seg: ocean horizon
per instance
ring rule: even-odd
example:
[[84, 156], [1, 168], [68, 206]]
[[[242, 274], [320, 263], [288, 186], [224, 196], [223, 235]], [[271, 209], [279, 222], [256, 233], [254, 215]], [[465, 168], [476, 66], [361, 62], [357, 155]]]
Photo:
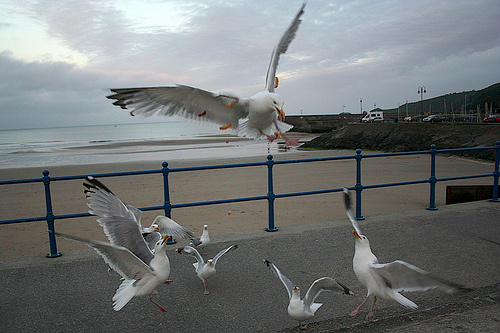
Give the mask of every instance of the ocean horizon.
[[246, 157], [251, 156], [267, 156], [268, 150], [277, 154], [278, 148], [275, 142], [270, 145], [264, 140], [251, 140], [243, 139], [214, 128], [198, 126], [180, 121], [167, 122], [102, 125], [25, 129], [0, 130], [0, 169], [31, 167], [43, 167], [88, 164], [143, 161], [167, 161], [185, 159]]

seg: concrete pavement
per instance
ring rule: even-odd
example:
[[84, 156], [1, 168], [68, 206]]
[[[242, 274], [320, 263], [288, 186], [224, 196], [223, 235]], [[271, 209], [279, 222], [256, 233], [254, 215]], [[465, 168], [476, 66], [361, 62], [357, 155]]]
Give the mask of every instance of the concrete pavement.
[[[317, 300], [323, 304], [309, 324], [309, 332], [369, 332], [388, 331], [405, 332], [468, 331], [500, 331], [500, 203], [481, 201], [440, 207], [437, 211], [420, 210], [367, 217], [359, 226], [370, 240], [372, 249], [382, 263], [401, 259], [442, 277], [472, 288], [471, 292], [450, 294], [435, 290], [419, 293], [404, 293], [420, 307], [415, 311], [406, 309], [394, 302], [378, 301], [374, 316], [367, 322], [364, 318], [369, 305], [355, 318], [347, 316], [364, 298], [366, 291], [355, 278], [352, 268], [354, 239], [349, 221], [345, 219], [279, 228], [278, 232], [269, 233], [262, 230], [216, 235], [207, 250], [210, 257], [231, 244], [238, 244], [239, 248], [228, 253], [217, 263], [217, 274], [207, 282], [211, 295], [204, 296], [202, 283], [194, 273], [191, 257], [176, 254], [175, 249], [185, 244], [182, 240], [167, 251], [172, 266], [172, 284], [160, 286], [154, 299], [168, 310], [163, 314], [146, 298], [135, 298], [119, 312], [113, 311], [111, 299], [120, 282], [117, 274], [109, 271], [102, 259], [92, 250], [68, 252], [59, 258], [31, 257], [0, 259], [1, 284], [0, 323], [3, 332], [63, 331], [84, 332], [95, 331], [118, 332], [282, 332], [298, 331], [297, 323], [287, 315], [287, 294], [281, 283], [263, 263], [264, 258], [274, 262], [286, 276], [300, 287], [303, 294], [315, 279], [322, 276], [331, 276], [349, 287], [356, 294], [352, 296], [323, 292]], [[25, 235], [22, 237], [46, 237], [46, 235]]]

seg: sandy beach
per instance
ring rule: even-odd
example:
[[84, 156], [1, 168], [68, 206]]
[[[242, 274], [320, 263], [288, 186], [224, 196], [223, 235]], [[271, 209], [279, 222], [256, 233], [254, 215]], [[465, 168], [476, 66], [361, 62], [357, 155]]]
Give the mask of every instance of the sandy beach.
[[[171, 202], [175, 204], [200, 201], [267, 195], [267, 166], [252, 167], [172, 173], [169, 178]], [[211, 234], [250, 230], [264, 230], [268, 224], [267, 200], [173, 209], [172, 218], [198, 235], [201, 231], [203, 224], [208, 224]], [[342, 160], [338, 161], [288, 164], [274, 166], [274, 190], [275, 194], [351, 186], [355, 185], [355, 160]], [[293, 225], [328, 221], [345, 217], [341, 194], [336, 193], [276, 199], [275, 204], [275, 225], [278, 229]], [[426, 155], [415, 155], [364, 159], [362, 166], [362, 183], [366, 185], [413, 180], [429, 179], [430, 173], [430, 157]], [[429, 184], [363, 190], [363, 214], [368, 224], [370, 215], [424, 209], [429, 205]], [[0, 257], [7, 257], [48, 254], [49, 250], [46, 221], [0, 225]], [[163, 205], [163, 186], [161, 174], [143, 175], [105, 178], [101, 179], [122, 201], [137, 207]], [[41, 216], [45, 215], [44, 189], [42, 183], [2, 185], [0, 219], [10, 219]], [[87, 212], [87, 208], [81, 180], [55, 182], [51, 183], [53, 211], [56, 215]], [[161, 169], [161, 161], [58, 166], [48, 168], [51, 176], [81, 175], [112, 172]], [[447, 156], [437, 156], [437, 178], [493, 172], [494, 163]], [[55, 220], [56, 231], [96, 239], [107, 240], [95, 217]], [[171, 168], [191, 166], [266, 161], [267, 154], [252, 157], [187, 160], [176, 160], [168, 163]], [[283, 160], [353, 155], [355, 151], [311, 151], [292, 150], [274, 156], [276, 160]], [[445, 190], [447, 185], [481, 184], [492, 185], [492, 178], [484, 178], [437, 183], [436, 206], [445, 205]], [[40, 178], [43, 168], [0, 169], [0, 179]], [[79, 243], [58, 239], [58, 251], [63, 252], [87, 248]], [[142, 224], [148, 226], [158, 214], [162, 214], [162, 210], [144, 212]]]

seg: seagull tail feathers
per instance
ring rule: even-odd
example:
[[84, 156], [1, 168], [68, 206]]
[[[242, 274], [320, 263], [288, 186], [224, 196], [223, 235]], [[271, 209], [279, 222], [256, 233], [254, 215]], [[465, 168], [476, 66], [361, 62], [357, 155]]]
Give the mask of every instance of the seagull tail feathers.
[[113, 304], [113, 308], [116, 312], [117, 311], [121, 310], [135, 295], [136, 291], [133, 285], [134, 281], [136, 280], [124, 280], [120, 285], [112, 299], [114, 303]]
[[322, 303], [312, 303], [310, 307], [311, 310], [313, 314], [322, 306]]
[[418, 309], [418, 306], [413, 302], [400, 294], [396, 292], [395, 292], [393, 296], [395, 300], [405, 307], [410, 308], [414, 310]]

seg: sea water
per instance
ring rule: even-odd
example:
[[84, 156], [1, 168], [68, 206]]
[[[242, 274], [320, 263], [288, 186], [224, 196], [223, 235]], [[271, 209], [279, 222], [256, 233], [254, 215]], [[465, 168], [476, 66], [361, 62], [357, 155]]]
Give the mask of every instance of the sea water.
[[[11, 130], [0, 130], [0, 168], [39, 167], [46, 167], [58, 165], [92, 164], [101, 163], [143, 161], [166, 161], [178, 159], [221, 158], [242, 157], [259, 155], [266, 156], [268, 145], [266, 141], [240, 140], [233, 140], [234, 136], [226, 135], [222, 131], [208, 127], [202, 127], [180, 121], [165, 122], [107, 125]], [[176, 144], [147, 144], [153, 142], [164, 140], [176, 140]], [[219, 139], [214, 141], [214, 136]]]

